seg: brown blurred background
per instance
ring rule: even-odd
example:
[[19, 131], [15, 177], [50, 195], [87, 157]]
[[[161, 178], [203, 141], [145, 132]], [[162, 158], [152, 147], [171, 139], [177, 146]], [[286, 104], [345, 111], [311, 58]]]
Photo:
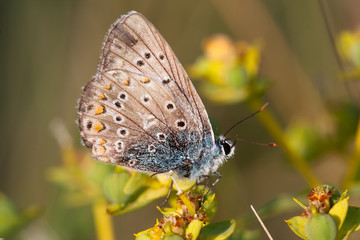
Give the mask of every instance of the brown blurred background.
[[[255, 41], [260, 39], [263, 43], [263, 58], [260, 70], [272, 83], [267, 99], [270, 103], [269, 108], [276, 113], [279, 120], [286, 126], [289, 122], [311, 119], [316, 126], [327, 128], [331, 125], [325, 104], [359, 99], [358, 88], [346, 86], [339, 78], [339, 69], [318, 1], [310, 0], [287, 1], [283, 0], [183, 0], [179, 1], [159, 0], [111, 0], [97, 1], [65, 0], [61, 1], [49, 0], [15, 1], [5, 0], [0, 3], [0, 50], [1, 67], [0, 108], [2, 132], [0, 142], [0, 189], [21, 207], [40, 203], [47, 212], [57, 195], [56, 190], [45, 178], [46, 169], [60, 164], [60, 150], [49, 128], [51, 121], [56, 118], [62, 119], [71, 133], [78, 148], [83, 149], [80, 143], [79, 132], [75, 122], [77, 118], [77, 101], [81, 93], [81, 88], [95, 73], [104, 36], [111, 23], [130, 10], [141, 12], [155, 25], [170, 44], [183, 65], [187, 68], [202, 53], [201, 44], [205, 38], [217, 33], [226, 33], [235, 40]], [[291, 165], [287, 164], [284, 156], [279, 149], [258, 146], [247, 143], [239, 143], [235, 156], [220, 169], [224, 176], [215, 188], [219, 204], [216, 220], [235, 218], [250, 211], [249, 205], [259, 206], [281, 194], [294, 194], [306, 188], [307, 184]], [[132, 234], [153, 226], [159, 214], [154, 204], [131, 214], [115, 217], [115, 228], [119, 239], [132, 239]], [[330, 19], [335, 30], [355, 29], [360, 21], [360, 2], [356, 0], [328, 0], [326, 4], [332, 15]], [[244, 104], [225, 106], [215, 104], [203, 98], [209, 114], [218, 124], [217, 133], [223, 132], [235, 122], [251, 112]], [[314, 172], [321, 180], [330, 184], [338, 184], [346, 168], [345, 163], [334, 156], [313, 165]], [[273, 140], [255, 117], [235, 129], [233, 135], [261, 142], [269, 142]], [[46, 223], [46, 218], [41, 218], [29, 226], [17, 239], [46, 239], [46, 235], [56, 239], [68, 239], [52, 229], [51, 223]], [[295, 235], [291, 233], [284, 220], [302, 212], [299, 207], [296, 211], [267, 219], [265, 223], [275, 239], [295, 239]], [[94, 229], [89, 229], [88, 239], [95, 239]]]

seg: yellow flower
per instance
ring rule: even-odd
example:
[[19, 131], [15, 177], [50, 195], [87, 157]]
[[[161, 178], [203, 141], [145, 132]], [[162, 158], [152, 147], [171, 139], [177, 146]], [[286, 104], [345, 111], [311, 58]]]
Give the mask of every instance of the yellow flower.
[[293, 232], [294, 232], [303, 239], [346, 239], [352, 233], [360, 229], [360, 208], [349, 206], [349, 198], [346, 190], [340, 197], [340, 193], [333, 186], [325, 185], [321, 185], [311, 190], [307, 197], [309, 200], [309, 206], [306, 206], [297, 200], [293, 199], [305, 210], [301, 216], [296, 216], [286, 221]]
[[247, 100], [249, 98], [263, 92], [267, 85], [265, 81], [259, 79], [257, 75], [259, 67], [261, 46], [257, 43], [251, 44], [244, 42], [235, 42], [226, 35], [219, 34], [209, 38], [203, 43], [204, 55], [198, 58], [196, 62], [190, 69], [190, 73], [192, 77], [205, 79], [202, 89], [205, 95], [212, 100], [217, 102], [230, 103]]
[[207, 39], [206, 40], [203, 47], [204, 49], [205, 57], [213, 61], [225, 61], [223, 62], [233, 61], [236, 57], [236, 48], [232, 40], [227, 36], [222, 34], [219, 34], [214, 36]]

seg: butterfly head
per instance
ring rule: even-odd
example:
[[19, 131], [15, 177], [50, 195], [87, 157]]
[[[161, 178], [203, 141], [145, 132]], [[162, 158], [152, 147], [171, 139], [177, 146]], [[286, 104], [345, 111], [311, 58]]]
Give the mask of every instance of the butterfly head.
[[216, 145], [218, 146], [220, 153], [220, 155], [226, 158], [231, 157], [234, 153], [235, 147], [235, 143], [233, 143], [228, 139], [222, 136], [220, 136], [216, 141]]

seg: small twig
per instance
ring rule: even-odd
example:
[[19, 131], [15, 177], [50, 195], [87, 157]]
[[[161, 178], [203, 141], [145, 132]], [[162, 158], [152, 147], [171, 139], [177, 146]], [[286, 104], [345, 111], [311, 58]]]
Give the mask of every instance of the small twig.
[[266, 227], [261, 219], [252, 205], [250, 205], [251, 208], [257, 218], [264, 230], [270, 240], [274, 240], [273, 239]]

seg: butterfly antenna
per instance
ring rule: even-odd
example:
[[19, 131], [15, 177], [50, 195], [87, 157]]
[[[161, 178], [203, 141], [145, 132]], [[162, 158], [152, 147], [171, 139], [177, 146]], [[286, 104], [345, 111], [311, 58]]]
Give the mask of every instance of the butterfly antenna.
[[235, 124], [229, 129], [225, 132], [224, 137], [234, 128], [241, 123], [257, 114], [265, 109], [269, 104], [270, 103], [265, 103], [260, 109], [253, 113], [247, 116], [239, 121]]
[[[278, 147], [278, 144], [276, 143], [261, 143], [252, 141], [247, 139], [239, 138], [238, 137], [234, 139], [236, 140], [234, 141], [237, 141], [237, 140], [250, 143], [257, 145], [271, 147]], [[234, 146], [236, 142], [233, 142], [235, 143], [233, 144]]]

